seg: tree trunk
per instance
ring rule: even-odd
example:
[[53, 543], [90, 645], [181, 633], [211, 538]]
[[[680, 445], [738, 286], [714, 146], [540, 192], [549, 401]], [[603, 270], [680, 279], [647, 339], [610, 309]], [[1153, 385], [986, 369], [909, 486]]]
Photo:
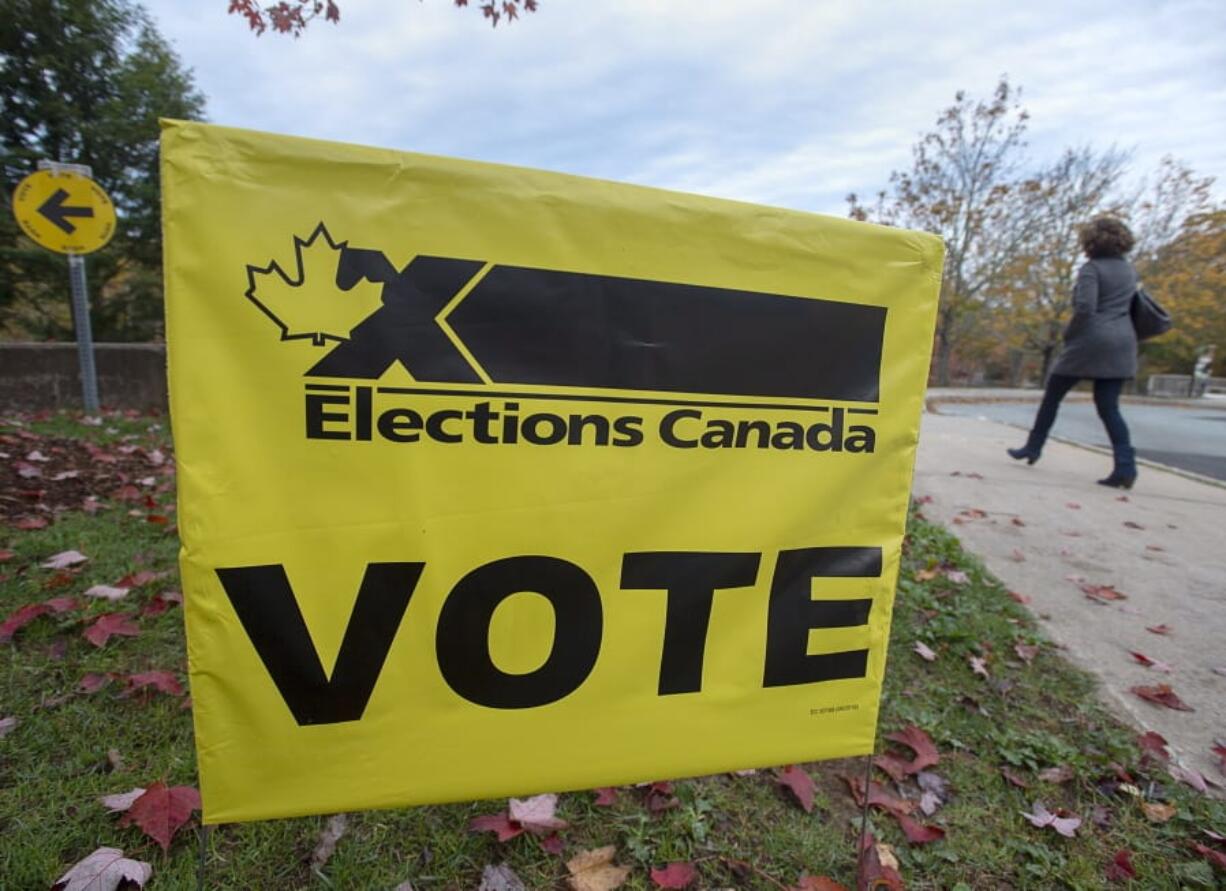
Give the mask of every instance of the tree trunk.
[[937, 333], [936, 358], [936, 374], [938, 386], [945, 387], [950, 386], [950, 367], [952, 348], [952, 344], [945, 325]]

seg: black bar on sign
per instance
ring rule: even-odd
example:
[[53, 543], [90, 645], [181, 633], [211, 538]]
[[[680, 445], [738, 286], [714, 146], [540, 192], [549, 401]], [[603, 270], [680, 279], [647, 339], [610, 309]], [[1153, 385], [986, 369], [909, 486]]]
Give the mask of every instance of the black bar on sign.
[[879, 399], [879, 376], [886, 309], [882, 307], [681, 284], [495, 265], [447, 318], [450, 325], [494, 383], [506, 383], [873, 402]]

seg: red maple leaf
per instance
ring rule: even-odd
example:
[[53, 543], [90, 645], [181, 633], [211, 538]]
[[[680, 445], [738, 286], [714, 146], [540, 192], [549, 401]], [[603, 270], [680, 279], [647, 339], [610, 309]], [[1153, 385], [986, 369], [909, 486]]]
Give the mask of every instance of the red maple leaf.
[[653, 883], [658, 887], [670, 889], [682, 889], [690, 886], [698, 877], [698, 872], [692, 864], [687, 862], [673, 862], [663, 869], [652, 868], [650, 873]]
[[1160, 635], [1168, 635], [1173, 631], [1172, 627], [1165, 624], [1161, 624], [1156, 626], [1147, 626], [1146, 630], [1152, 633]]
[[902, 829], [907, 838], [908, 842], [914, 845], [929, 843], [943, 839], [945, 835], [945, 830], [937, 826], [921, 824], [905, 814], [897, 813], [892, 813]]
[[173, 836], [191, 817], [192, 812], [201, 808], [201, 799], [198, 791], [195, 787], [183, 786], [168, 787], [159, 780], [148, 787], [143, 795], [138, 798], [126, 812], [120, 822], [121, 827], [135, 824], [167, 852]]
[[1159, 684], [1152, 686], [1135, 686], [1130, 688], [1130, 692], [1151, 703], [1175, 710], [1188, 711], [1195, 711], [1195, 709], [1183, 702], [1168, 684]]
[[511, 820], [505, 812], [500, 814], [479, 816], [470, 821], [468, 827], [470, 831], [477, 832], [486, 831], [495, 832], [499, 842], [505, 842], [518, 836], [526, 831], [524, 827]]
[[886, 752], [885, 754], [874, 756], [873, 763], [897, 782], [903, 782], [910, 772], [911, 761]]
[[1155, 757], [1164, 762], [1169, 760], [1170, 754], [1167, 749], [1168, 741], [1157, 732], [1149, 731], [1137, 737], [1137, 743], [1142, 752]]
[[1226, 872], [1226, 855], [1202, 844], [1193, 842], [1192, 847], [1213, 865]]
[[776, 773], [777, 782], [791, 791], [804, 811], [808, 813], [812, 813], [814, 805], [815, 783], [809, 775], [796, 765], [789, 765]]
[[650, 813], [656, 814], [679, 806], [680, 802], [673, 794], [673, 787], [671, 782], [663, 781], [657, 781], [649, 785], [646, 796], [646, 805]]
[[127, 693], [132, 693], [147, 687], [151, 687], [169, 695], [177, 696], [182, 695], [183, 689], [177, 678], [171, 672], [155, 670], [147, 672], [132, 674], [127, 677]]
[[1122, 849], [1116, 853], [1112, 861], [1105, 866], [1105, 875], [1108, 880], [1114, 882], [1128, 882], [1137, 876], [1131, 862], [1132, 852], [1127, 849]]
[[865, 834], [861, 851], [859, 866], [859, 877], [863, 887], [881, 891], [905, 891], [901, 874], [893, 867], [883, 865], [874, 835], [870, 832]]
[[43, 602], [30, 604], [21, 607], [8, 616], [0, 626], [0, 643], [6, 643], [10, 641], [16, 632], [40, 616], [52, 613], [59, 614], [75, 608], [80, 604], [74, 597], [56, 597]]
[[564, 844], [559, 834], [555, 832], [540, 840], [540, 847], [547, 852], [556, 856], [562, 855], [564, 848]]
[[616, 788], [612, 787], [601, 787], [596, 790], [596, 798], [594, 804], [597, 806], [611, 806], [616, 803], [618, 796]]
[[111, 673], [101, 674], [92, 672], [84, 675], [81, 679], [78, 685], [78, 689], [83, 693], [90, 694], [97, 692], [111, 682], [117, 676]]
[[132, 621], [132, 617], [128, 614], [120, 613], [108, 613], [101, 616], [82, 633], [87, 639], [98, 648], [102, 648], [113, 635], [129, 636], [137, 636], [140, 632], [139, 627]]
[[928, 767], [939, 763], [939, 755], [931, 738], [926, 732], [912, 724], [905, 727], [902, 731], [886, 735], [886, 739], [906, 745], [915, 751], [915, 757], [908, 766], [907, 773], [916, 773]]

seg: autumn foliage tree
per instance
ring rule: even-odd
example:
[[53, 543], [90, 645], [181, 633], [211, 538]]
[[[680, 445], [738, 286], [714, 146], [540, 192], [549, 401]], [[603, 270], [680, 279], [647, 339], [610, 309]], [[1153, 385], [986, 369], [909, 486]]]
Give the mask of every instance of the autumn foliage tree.
[[[279, 0], [275, 2], [262, 3], [257, 0], [230, 0], [228, 13], [242, 16], [256, 36], [269, 32], [299, 37], [312, 21], [321, 18], [334, 24], [340, 22], [340, 8], [335, 0]], [[482, 2], [475, 6], [495, 28], [500, 21], [512, 22], [519, 18], [521, 12], [535, 12], [539, 6], [537, 0], [498, 0], [498, 2]], [[453, 0], [456, 7], [469, 7], [469, 0]]]
[[1062, 343], [1063, 332], [1072, 314], [1071, 286], [1078, 268], [1085, 260], [1080, 247], [1078, 234], [1081, 224], [1100, 214], [1124, 215], [1123, 199], [1118, 190], [1128, 156], [1114, 148], [1101, 152], [1089, 147], [1066, 150], [1059, 159], [1030, 176], [1016, 189], [1019, 202], [1027, 206], [1018, 212], [1025, 219], [1024, 236], [986, 292], [1004, 324], [1002, 331], [1005, 339], [1023, 350], [1037, 354], [1040, 359], [1039, 379], [1043, 381]]
[[879, 193], [874, 203], [866, 206], [855, 194], [847, 196], [852, 218], [924, 230], [940, 235], [946, 243], [946, 260], [936, 327], [935, 370], [938, 383], [948, 385], [954, 348], [981, 326], [987, 290], [999, 280], [1030, 234], [1026, 202], [1018, 200], [1024, 187], [1019, 174], [1027, 114], [1020, 104], [1018, 91], [1003, 77], [987, 101], [974, 101], [964, 91], [956, 94], [954, 104], [940, 113], [935, 126], [913, 146], [911, 168], [891, 173], [888, 188]]

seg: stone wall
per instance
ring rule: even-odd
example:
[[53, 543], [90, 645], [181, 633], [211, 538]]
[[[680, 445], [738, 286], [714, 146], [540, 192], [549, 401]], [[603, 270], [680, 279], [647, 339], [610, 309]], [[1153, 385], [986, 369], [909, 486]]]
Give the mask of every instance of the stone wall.
[[[76, 343], [0, 343], [0, 411], [11, 409], [34, 410], [83, 407]], [[166, 357], [164, 344], [95, 344], [95, 356], [100, 404], [105, 408], [167, 411]]]

